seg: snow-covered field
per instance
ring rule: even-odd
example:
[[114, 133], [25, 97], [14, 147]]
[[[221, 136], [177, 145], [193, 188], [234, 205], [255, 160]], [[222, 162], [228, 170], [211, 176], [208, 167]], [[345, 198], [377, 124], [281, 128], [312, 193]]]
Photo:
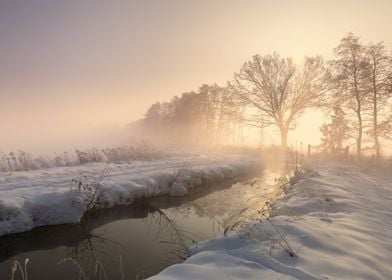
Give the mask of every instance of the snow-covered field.
[[[183, 263], [168, 267], [150, 280], [200, 279], [353, 279], [392, 279], [392, 176], [390, 170], [378, 171], [335, 163], [316, 166], [315, 171], [287, 189], [287, 194], [273, 203], [270, 221], [263, 219], [254, 222], [237, 233], [207, 241], [189, 249], [191, 257]], [[294, 257], [289, 256], [284, 241], [278, 235], [281, 234], [295, 253]]]
[[[84, 212], [91, 206], [90, 201], [94, 201], [94, 207], [112, 207], [116, 205], [128, 204], [138, 197], [148, 197], [165, 194], [176, 196], [186, 194], [190, 188], [199, 186], [205, 183], [226, 180], [245, 173], [255, 166], [255, 161], [248, 157], [221, 155], [206, 156], [200, 155], [182, 155], [180, 156], [173, 156], [163, 160], [145, 161], [136, 161], [129, 164], [111, 164], [97, 163], [78, 166], [29, 171], [9, 172], [0, 172], [0, 236], [14, 233], [27, 231], [39, 226], [80, 222]], [[95, 193], [95, 185], [99, 185], [97, 196]], [[99, 203], [95, 200], [99, 197]]]

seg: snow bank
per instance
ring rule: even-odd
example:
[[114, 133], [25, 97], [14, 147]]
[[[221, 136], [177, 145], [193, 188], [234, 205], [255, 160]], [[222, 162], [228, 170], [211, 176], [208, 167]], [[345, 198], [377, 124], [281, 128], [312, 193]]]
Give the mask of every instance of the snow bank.
[[[289, 193], [272, 204], [272, 214], [270, 221], [263, 219], [254, 222], [239, 232], [226, 237], [222, 236], [202, 243], [189, 249], [190, 257], [184, 263], [171, 266], [150, 279], [155, 280], [198, 279], [391, 279], [392, 271], [392, 176], [390, 172], [370, 171], [361, 170], [357, 167], [334, 164], [319, 166], [317, 170], [288, 188]], [[285, 244], [279, 236], [279, 231], [295, 252], [296, 257], [290, 257], [285, 248]]]
[[[84, 186], [95, 186], [100, 180], [100, 176], [107, 170], [99, 189], [99, 203], [96, 207], [111, 207], [130, 203], [137, 197], [148, 197], [166, 194], [175, 196], [186, 195], [189, 189], [205, 184], [232, 178], [250, 171], [250, 168], [255, 167], [255, 162], [249, 158], [234, 156], [221, 156], [183, 155], [161, 160], [157, 160], [146, 162], [133, 162], [129, 164], [109, 164], [97, 163], [71, 167], [55, 168], [44, 170], [13, 172], [0, 172], [0, 236], [20, 232], [27, 231], [39, 226], [79, 222], [87, 208], [91, 199], [94, 195], [94, 191], [87, 191], [78, 186], [78, 182], [83, 182]], [[71, 181], [76, 178], [76, 182]]]

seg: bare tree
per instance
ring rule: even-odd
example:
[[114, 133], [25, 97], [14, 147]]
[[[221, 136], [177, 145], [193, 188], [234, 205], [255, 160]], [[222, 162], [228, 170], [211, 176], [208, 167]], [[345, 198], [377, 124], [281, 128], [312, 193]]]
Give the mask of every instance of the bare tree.
[[388, 134], [387, 128], [391, 127], [391, 118], [383, 114], [385, 113], [389, 98], [391, 94], [389, 86], [389, 80], [392, 76], [391, 73], [392, 59], [387, 53], [384, 43], [380, 42], [376, 44], [370, 44], [365, 48], [366, 62], [366, 70], [365, 74], [367, 78], [367, 86], [370, 93], [368, 97], [368, 102], [370, 106], [372, 126], [370, 133], [373, 137], [375, 150], [377, 159], [380, 159], [380, 147], [379, 136]]
[[356, 119], [355, 129], [356, 133], [355, 137], [357, 146], [357, 156], [360, 157], [362, 152], [363, 124], [363, 116], [368, 92], [365, 87], [366, 72], [365, 69], [365, 52], [364, 48], [360, 42], [359, 37], [354, 36], [352, 33], [348, 33], [345, 37], [342, 38], [340, 43], [334, 50], [337, 59], [332, 62], [332, 67], [335, 75], [334, 78], [334, 82], [336, 85], [336, 90], [335, 95], [336, 101], [353, 112]]
[[[216, 143], [225, 144], [230, 144], [231, 141], [234, 144], [235, 137], [238, 140], [243, 139], [242, 131], [244, 108], [236, 102], [236, 98], [233, 94], [227, 87], [223, 87], [220, 92], [219, 99], [219, 103], [217, 119]], [[241, 141], [238, 141], [237, 144], [241, 144]]]
[[318, 106], [322, 104], [323, 95], [326, 91], [326, 71], [322, 58], [318, 56], [314, 57], [306, 57], [302, 66], [296, 66], [290, 58], [282, 58], [276, 53], [264, 56], [255, 55], [252, 60], [245, 63], [238, 74], [236, 73], [233, 82], [229, 83], [229, 88], [237, 97], [242, 104], [256, 109], [257, 117], [252, 118], [262, 121], [259, 127], [271, 125], [278, 127], [281, 135], [281, 147], [287, 147], [287, 137], [289, 130], [293, 128], [296, 120], [307, 108]]

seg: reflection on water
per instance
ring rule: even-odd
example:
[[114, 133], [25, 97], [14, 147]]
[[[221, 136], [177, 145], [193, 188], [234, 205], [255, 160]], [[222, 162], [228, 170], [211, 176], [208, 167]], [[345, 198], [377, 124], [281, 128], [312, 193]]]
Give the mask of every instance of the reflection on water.
[[158, 272], [170, 264], [181, 262], [186, 256], [186, 246], [212, 237], [223, 232], [227, 225], [239, 219], [247, 219], [255, 217], [267, 198], [271, 197], [276, 190], [276, 178], [286, 175], [286, 171], [279, 168], [264, 170], [262, 176], [241, 183], [231, 184], [226, 183], [218, 186], [195, 189], [192, 194], [184, 198], [162, 197], [133, 205], [97, 211], [86, 216], [82, 224], [72, 225], [51, 226], [34, 229], [30, 232], [0, 238], [0, 279], [10, 279], [10, 268], [12, 260], [17, 259], [23, 262], [25, 258], [29, 258], [28, 271], [29, 279], [79, 279], [79, 269], [71, 262], [57, 263], [63, 258], [73, 258], [79, 263], [87, 275], [94, 276], [94, 266], [97, 261], [101, 262], [109, 279], [121, 279], [120, 262], [120, 255], [122, 259], [125, 279], [142, 279]]

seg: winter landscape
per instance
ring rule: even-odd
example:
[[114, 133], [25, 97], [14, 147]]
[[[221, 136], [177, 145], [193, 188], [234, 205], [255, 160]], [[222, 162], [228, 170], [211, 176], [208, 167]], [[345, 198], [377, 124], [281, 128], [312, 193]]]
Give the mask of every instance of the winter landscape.
[[0, 152], [0, 280], [55, 279], [59, 280], [126, 279], [176, 280], [193, 279], [392, 279], [392, 37], [390, 32], [392, 3], [388, 0], [330, 1], [290, 0], [203, 1], [156, 0], [138, 1], [59, 1], [55, 0], [13, 1], [0, 1]]

